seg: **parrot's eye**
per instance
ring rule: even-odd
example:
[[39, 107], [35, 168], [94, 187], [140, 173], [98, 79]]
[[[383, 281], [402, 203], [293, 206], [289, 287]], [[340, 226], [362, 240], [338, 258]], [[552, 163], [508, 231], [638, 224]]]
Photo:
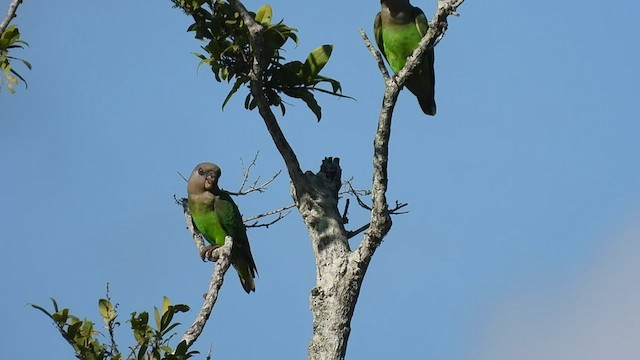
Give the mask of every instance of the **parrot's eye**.
[[199, 168], [198, 170], [198, 174], [202, 176], [203, 174], [204, 176], [204, 172], [202, 168]]

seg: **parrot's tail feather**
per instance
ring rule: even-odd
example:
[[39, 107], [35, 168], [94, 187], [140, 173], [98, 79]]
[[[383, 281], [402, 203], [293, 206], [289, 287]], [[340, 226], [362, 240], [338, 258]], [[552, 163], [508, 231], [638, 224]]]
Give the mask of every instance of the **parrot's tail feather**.
[[247, 263], [240, 261], [241, 262], [234, 263], [234, 267], [238, 273], [241, 284], [244, 290], [248, 293], [255, 292], [254, 271]]
[[428, 115], [434, 116], [436, 113], [436, 105], [434, 100], [433, 97], [426, 98], [422, 97], [418, 97], [418, 101], [423, 112]]

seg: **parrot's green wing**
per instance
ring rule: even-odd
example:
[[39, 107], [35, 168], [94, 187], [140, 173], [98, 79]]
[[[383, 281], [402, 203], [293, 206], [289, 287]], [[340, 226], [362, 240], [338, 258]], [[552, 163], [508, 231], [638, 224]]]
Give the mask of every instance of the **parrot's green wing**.
[[379, 11], [375, 18], [374, 23], [374, 30], [375, 40], [378, 47], [384, 57], [386, 58], [383, 41], [382, 32], [382, 27], [381, 14]]
[[220, 224], [225, 233], [233, 238], [234, 246], [232, 253], [232, 262], [238, 273], [243, 287], [246, 292], [255, 291], [255, 287], [254, 278], [257, 271], [255, 263], [252, 256], [245, 226], [238, 208], [228, 193], [222, 191], [214, 203], [214, 209]]
[[[436, 115], [435, 92], [435, 78], [434, 61], [435, 57], [433, 47], [426, 49], [421, 69], [416, 68], [412, 77], [407, 80], [406, 86], [417, 98], [423, 112], [429, 115]], [[427, 34], [429, 24], [423, 11], [417, 7], [413, 7], [413, 14], [416, 26], [421, 38]]]
[[424, 13], [421, 9], [417, 7], [413, 7], [413, 12], [412, 16], [414, 17], [416, 26], [421, 37], [425, 36], [428, 30], [429, 25]]

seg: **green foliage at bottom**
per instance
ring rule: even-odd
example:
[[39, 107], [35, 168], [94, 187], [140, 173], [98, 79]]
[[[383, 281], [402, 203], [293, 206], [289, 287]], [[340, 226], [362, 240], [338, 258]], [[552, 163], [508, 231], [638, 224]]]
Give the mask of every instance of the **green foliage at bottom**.
[[149, 325], [149, 313], [145, 311], [139, 313], [133, 312], [129, 320], [135, 341], [134, 345], [128, 347], [130, 353], [125, 358], [119, 350], [115, 338], [115, 330], [120, 324], [117, 320], [117, 305], [113, 305], [108, 297], [98, 301], [98, 308], [108, 333], [104, 335], [95, 328], [95, 323], [86, 319], [82, 320], [78, 317], [71, 314], [68, 308], [60, 309], [55, 299], [52, 298], [53, 312], [32, 303], [31, 306], [41, 311], [52, 320], [63, 338], [74, 348], [76, 358], [84, 360], [119, 360], [123, 359], [152, 360], [179, 360], [188, 359], [199, 352], [189, 350], [185, 342], [181, 341], [174, 349], [167, 344], [175, 334], [170, 332], [181, 323], [173, 322], [174, 314], [181, 312], [188, 312], [189, 306], [182, 304], [172, 305], [168, 298], [164, 297], [161, 309], [154, 307], [154, 314], [155, 326]]

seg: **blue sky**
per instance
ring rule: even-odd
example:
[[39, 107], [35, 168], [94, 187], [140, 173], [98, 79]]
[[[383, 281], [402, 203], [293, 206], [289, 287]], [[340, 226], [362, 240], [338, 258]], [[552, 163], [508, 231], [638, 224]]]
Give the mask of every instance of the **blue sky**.
[[[640, 349], [633, 335], [640, 331], [638, 240], [640, 232], [640, 127], [635, 110], [640, 101], [637, 2], [622, 1], [613, 6], [603, 1], [524, 2], [468, 0], [459, 10], [461, 17], [451, 18], [449, 32], [436, 49], [436, 93], [438, 116], [424, 117], [412, 95], [402, 92], [394, 117], [390, 154], [389, 199], [408, 202], [410, 213], [394, 218], [394, 226], [370, 266], [352, 324], [348, 358], [467, 359], [633, 359]], [[42, 2], [25, 0], [15, 21], [30, 47], [16, 54], [31, 61], [34, 70], [22, 72], [30, 84], [12, 96], [5, 87], [0, 94], [0, 218], [5, 257], [0, 263], [1, 343], [7, 358], [71, 358], [73, 353], [46, 318], [26, 304], [48, 305], [50, 296], [79, 316], [99, 321], [97, 302], [109, 281], [113, 299], [120, 304], [120, 343], [131, 343], [126, 319], [132, 311], [150, 310], [167, 296], [194, 309], [178, 321], [190, 325], [207, 287], [212, 265], [200, 262], [173, 196], [185, 195], [185, 183], [176, 173], [188, 174], [197, 162], [212, 161], [223, 167], [222, 187], [233, 191], [241, 183], [241, 159], [248, 161], [260, 150], [256, 175], [267, 177], [284, 166], [258, 115], [243, 109], [240, 92], [222, 112], [221, 104], [230, 86], [215, 82], [206, 68], [196, 69], [199, 44], [186, 30], [191, 21], [167, 1], [88, 1]], [[379, 2], [293, 2], [271, 1], [275, 17], [299, 29], [300, 46], [289, 48], [284, 56], [300, 59], [319, 44], [336, 45], [325, 75], [341, 80], [344, 92], [358, 101], [319, 96], [324, 116], [319, 124], [303, 104], [293, 101], [281, 123], [305, 170], [317, 171], [324, 156], [340, 156], [344, 177], [363, 189], [370, 186], [372, 142], [384, 85], [376, 65], [357, 32], [363, 27], [370, 35]], [[304, 358], [312, 327], [308, 301], [315, 277], [310, 243], [297, 211], [276, 226], [249, 232], [260, 276], [255, 294], [245, 295], [235, 278], [225, 283], [220, 300], [196, 348], [206, 352], [210, 345], [217, 359]], [[291, 203], [287, 178], [281, 177], [264, 193], [236, 199], [243, 213], [248, 216]], [[366, 213], [352, 206], [351, 223], [354, 229], [367, 221]], [[413, 2], [431, 16], [434, 2]], [[248, 1], [244, 5], [255, 10], [264, 3]]]

